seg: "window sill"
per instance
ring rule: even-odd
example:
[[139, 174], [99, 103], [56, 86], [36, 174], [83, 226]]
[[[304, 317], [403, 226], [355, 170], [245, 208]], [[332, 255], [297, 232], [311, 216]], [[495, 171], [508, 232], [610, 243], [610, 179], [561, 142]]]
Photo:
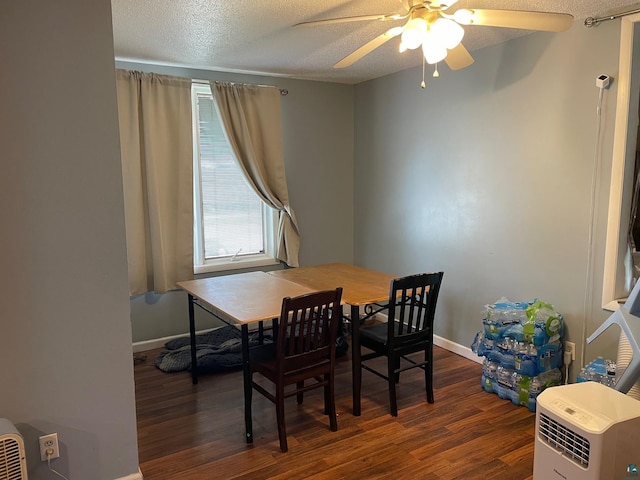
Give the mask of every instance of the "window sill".
[[602, 308], [603, 310], [612, 312], [617, 311], [620, 307], [620, 305], [625, 303], [626, 299], [622, 299], [618, 300], [614, 300], [610, 302], [603, 305]]
[[250, 258], [245, 259], [241, 258], [237, 258], [234, 260], [227, 259], [223, 261], [218, 261], [205, 265], [194, 266], [194, 273], [196, 275], [208, 273], [230, 271], [235, 270], [277, 265], [281, 262], [271, 257], [265, 256], [253, 256]]

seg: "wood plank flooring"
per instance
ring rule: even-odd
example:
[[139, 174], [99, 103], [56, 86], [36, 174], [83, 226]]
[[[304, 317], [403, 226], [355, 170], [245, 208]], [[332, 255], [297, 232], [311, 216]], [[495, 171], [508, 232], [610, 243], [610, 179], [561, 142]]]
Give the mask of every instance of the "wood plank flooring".
[[424, 389], [424, 376], [418, 368], [403, 373], [398, 388], [399, 415], [394, 419], [388, 412], [388, 399], [385, 381], [363, 370], [362, 416], [352, 416], [350, 353], [338, 360], [336, 388], [337, 394], [338, 432], [331, 432], [323, 412], [322, 389], [306, 393], [303, 405], [298, 405], [294, 398], [289, 399], [286, 413], [289, 453], [280, 452], [273, 404], [255, 391], [253, 401], [254, 443], [248, 446], [244, 439], [244, 409], [241, 371], [200, 376], [199, 385], [192, 385], [189, 372], [163, 373], [154, 366], [154, 359], [161, 350], [145, 351], [146, 361], [135, 364], [136, 399], [140, 466], [145, 480], [246, 479], [374, 479], [414, 480], [423, 479], [475, 479], [532, 480], [535, 414], [480, 388], [481, 365], [435, 346], [434, 351], [434, 404], [427, 404]]

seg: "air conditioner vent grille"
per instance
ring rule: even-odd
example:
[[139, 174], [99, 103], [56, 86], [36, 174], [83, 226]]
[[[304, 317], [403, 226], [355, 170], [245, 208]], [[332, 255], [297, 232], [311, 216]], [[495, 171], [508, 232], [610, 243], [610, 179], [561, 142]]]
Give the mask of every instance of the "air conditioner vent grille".
[[540, 413], [539, 420], [539, 428], [538, 433], [540, 438], [553, 448], [562, 453], [571, 460], [582, 467], [587, 468], [589, 464], [590, 446], [589, 440], [573, 431], [542, 413]]
[[15, 438], [0, 438], [0, 480], [22, 480], [22, 461], [20, 444]]

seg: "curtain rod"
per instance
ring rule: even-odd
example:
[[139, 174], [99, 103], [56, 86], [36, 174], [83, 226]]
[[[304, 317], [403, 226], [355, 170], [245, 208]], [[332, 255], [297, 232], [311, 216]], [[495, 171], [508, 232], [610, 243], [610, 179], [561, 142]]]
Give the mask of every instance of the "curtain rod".
[[613, 20], [621, 17], [637, 13], [640, 13], [640, 8], [636, 8], [636, 9], [625, 12], [620, 13], [603, 17], [587, 17], [584, 22], [585, 27], [591, 27], [596, 26], [603, 21]]
[[[192, 82], [198, 84], [210, 86], [210, 81], [204, 80], [200, 80], [192, 79]], [[288, 95], [288, 93], [289, 93], [287, 89], [281, 89], [283, 88], [279, 89], [281, 95], [284, 96]], [[255, 86], [264, 87], [272, 87], [274, 86], [268, 85], [257, 85]]]

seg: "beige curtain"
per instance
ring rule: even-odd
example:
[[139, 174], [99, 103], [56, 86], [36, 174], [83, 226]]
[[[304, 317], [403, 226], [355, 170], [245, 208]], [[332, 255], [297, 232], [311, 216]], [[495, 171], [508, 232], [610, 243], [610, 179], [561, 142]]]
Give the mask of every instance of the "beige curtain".
[[300, 243], [300, 237], [294, 213], [289, 203], [283, 156], [280, 108], [280, 93], [278, 88], [253, 85], [211, 82], [211, 90], [229, 140], [246, 178], [266, 205], [279, 211], [277, 258], [285, 262], [290, 266], [298, 267], [298, 255]]
[[117, 88], [124, 190], [126, 232], [130, 290], [131, 295], [154, 291], [161, 294], [176, 287], [176, 282], [193, 278], [193, 204], [191, 90], [191, 80], [168, 76], [121, 70], [117, 70]]

